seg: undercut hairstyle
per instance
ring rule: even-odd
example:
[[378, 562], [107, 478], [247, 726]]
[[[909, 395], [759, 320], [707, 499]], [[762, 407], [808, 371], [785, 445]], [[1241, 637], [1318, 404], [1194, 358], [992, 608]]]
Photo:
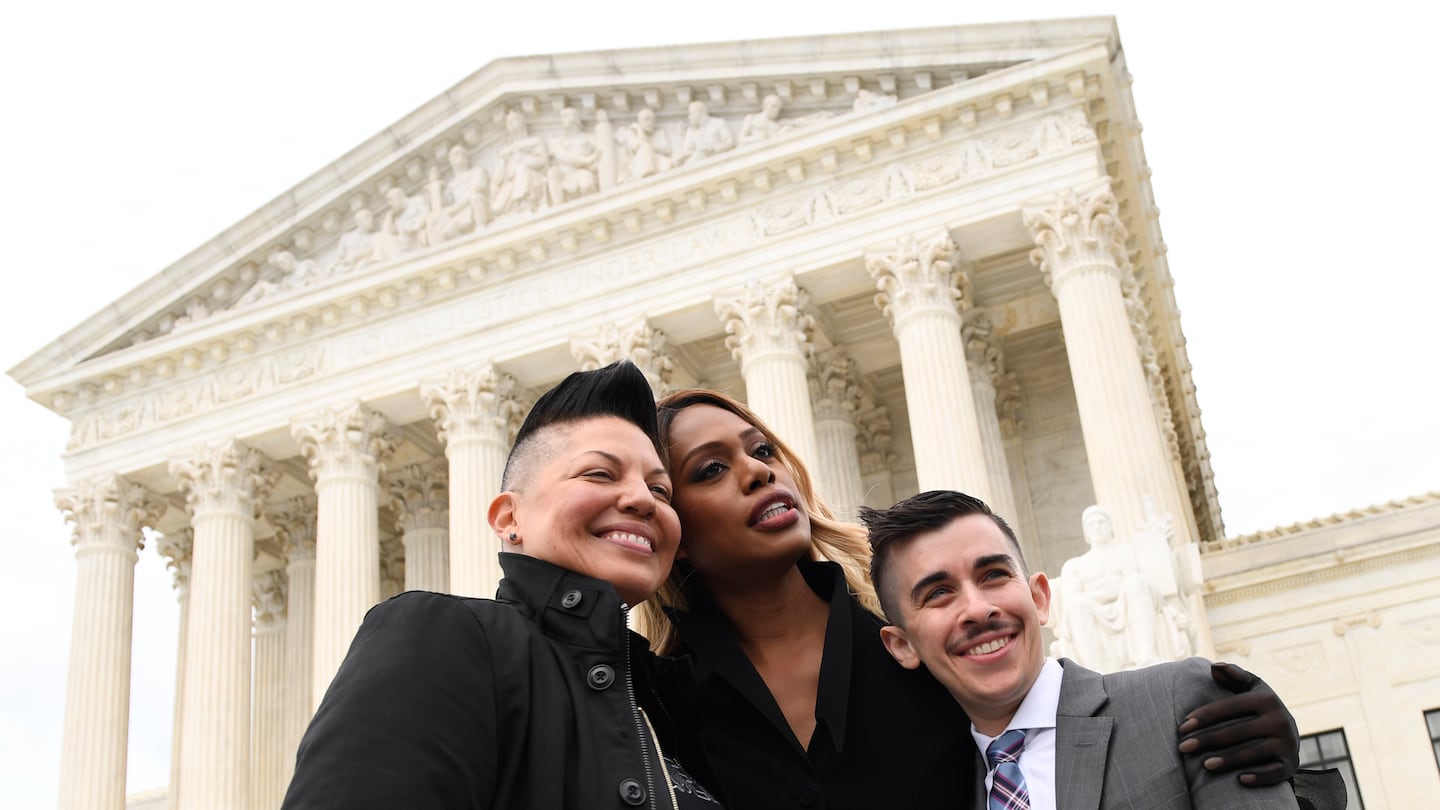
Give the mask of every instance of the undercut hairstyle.
[[901, 614], [894, 584], [886, 580], [894, 551], [920, 535], [942, 529], [958, 518], [977, 514], [989, 517], [999, 528], [1006, 538], [1022, 574], [1028, 578], [1029, 574], [1015, 533], [1005, 520], [979, 499], [961, 492], [949, 490], [930, 490], [900, 501], [888, 509], [859, 508], [859, 518], [868, 531], [871, 550], [870, 572], [881, 606], [890, 620], [898, 624]]
[[538, 398], [522, 423], [506, 462], [501, 483], [502, 490], [517, 489], [524, 486], [535, 466], [547, 455], [546, 451], [559, 430], [581, 421], [599, 417], [614, 417], [635, 425], [647, 436], [662, 461], [665, 457], [659, 437], [654, 396], [648, 380], [632, 362], [621, 361], [600, 369], [573, 373]]
[[[661, 457], [668, 461], [672, 425], [679, 414], [690, 407], [708, 405], [730, 412], [759, 430], [775, 451], [775, 456], [791, 474], [811, 525], [810, 559], [831, 561], [839, 565], [848, 590], [865, 609], [879, 615], [880, 605], [868, 576], [869, 549], [861, 526], [835, 518], [833, 511], [818, 497], [806, 466], [785, 443], [749, 408], [729, 395], [709, 389], [685, 389], [670, 393], [660, 399], [658, 406], [661, 437], [666, 448]], [[696, 572], [686, 561], [677, 559], [670, 575], [657, 593], [642, 603], [632, 615], [635, 619], [635, 628], [650, 640], [652, 649], [661, 654], [675, 654], [680, 646], [679, 637], [665, 613], [665, 609], [688, 610], [690, 601], [684, 589]], [[677, 485], [676, 500], [683, 499]]]

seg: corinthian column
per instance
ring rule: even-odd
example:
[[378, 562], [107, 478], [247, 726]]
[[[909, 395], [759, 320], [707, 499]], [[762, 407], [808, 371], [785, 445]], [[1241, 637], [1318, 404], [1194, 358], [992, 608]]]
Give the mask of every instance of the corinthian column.
[[893, 470], [897, 460], [892, 448], [892, 427], [887, 407], [874, 402], [870, 396], [863, 395], [856, 417], [857, 434], [856, 445], [866, 496], [863, 503], [874, 508], [886, 508], [896, 502], [893, 480]]
[[[1142, 354], [1132, 329], [1124, 288], [1131, 276], [1125, 245], [1126, 231], [1118, 219], [1118, 206], [1107, 181], [1082, 192], [1068, 190], [1024, 208], [1024, 221], [1038, 247], [1030, 253], [1058, 301], [1062, 326], [1093, 485], [1098, 503], [1112, 514], [1120, 537], [1135, 539], [1147, 523], [1145, 499], [1151, 497], [1173, 518], [1178, 542], [1188, 542], [1188, 518], [1142, 362]], [[1165, 570], [1173, 571], [1173, 564], [1165, 558]], [[1165, 590], [1174, 593], [1173, 580]]]
[[829, 503], [839, 519], [853, 522], [864, 496], [858, 449], [855, 419], [861, 400], [861, 392], [854, 363], [837, 346], [815, 355], [810, 380], [811, 400], [814, 404], [815, 428], [818, 452], [814, 469], [821, 491], [826, 493]]
[[284, 666], [284, 719], [280, 748], [284, 766], [282, 782], [288, 784], [293, 768], [296, 749], [312, 714], [313, 688], [313, 670], [316, 502], [313, 498], [295, 497], [280, 504], [267, 518], [276, 531], [286, 556], [287, 591]]
[[391, 476], [389, 485], [390, 505], [397, 517], [396, 529], [402, 533], [405, 564], [404, 589], [444, 592], [449, 584], [449, 511], [446, 470], [434, 464], [409, 465]]
[[255, 656], [254, 721], [251, 755], [251, 798], [253, 810], [273, 810], [281, 805], [288, 780], [283, 743], [285, 728], [285, 678], [284, 656], [286, 620], [286, 578], [284, 570], [274, 569], [256, 576], [253, 585]]
[[957, 268], [958, 249], [946, 231], [921, 244], [913, 238], [902, 240], [894, 253], [871, 255], [866, 264], [879, 289], [875, 301], [889, 320], [899, 343], [919, 490], [955, 489], [989, 501], [993, 496], [961, 335], [960, 306], [969, 306], [959, 289], [965, 278]]
[[997, 403], [997, 381], [1004, 377], [1003, 355], [993, 334], [993, 328], [988, 319], [977, 310], [974, 317], [968, 319], [962, 333], [967, 353], [967, 362], [982, 448], [990, 478], [991, 497], [989, 504], [995, 512], [1009, 521], [1018, 521], [1018, 517]]
[[294, 425], [292, 431], [309, 463], [318, 499], [312, 706], [317, 706], [339, 666], [366, 612], [380, 600], [378, 507], [379, 475], [394, 445], [385, 432], [385, 419], [357, 402], [343, 408], [324, 411], [315, 422]]
[[[747, 283], [739, 295], [717, 299], [714, 307], [728, 334], [726, 344], [740, 364], [747, 391], [747, 405], [809, 466], [817, 457], [814, 417], [809, 397], [807, 370], [814, 319], [804, 311], [809, 297], [789, 278], [766, 285], [754, 281]], [[822, 497], [831, 494], [822, 490]]]
[[657, 399], [669, 391], [674, 365], [668, 352], [667, 338], [663, 331], [655, 329], [642, 319], [627, 326], [605, 324], [595, 336], [571, 339], [571, 350], [582, 370], [594, 370], [622, 360], [630, 360], [644, 373]]
[[143, 543], [141, 527], [156, 522], [164, 506], [144, 489], [113, 475], [57, 491], [54, 502], [73, 526], [72, 542], [76, 549], [77, 571], [60, 773], [59, 807], [68, 810], [123, 810], [125, 803], [133, 618], [134, 566]]
[[186, 495], [194, 533], [190, 599], [186, 641], [181, 736], [181, 807], [187, 810], [248, 810], [251, 661], [251, 590], [255, 509], [274, 482], [273, 475], [262, 470], [260, 454], [233, 441], [217, 446], [198, 449], [192, 456], [172, 462], [170, 468]]
[[497, 541], [488, 526], [487, 512], [490, 501], [501, 492], [501, 480], [510, 445], [525, 410], [513, 377], [488, 365], [478, 370], [454, 370], [443, 385], [423, 385], [420, 392], [429, 406], [449, 462], [449, 487], [451, 492], [449, 545], [450, 569], [449, 592], [464, 596], [493, 597], [500, 578]]
[[185, 528], [173, 534], [162, 535], [157, 542], [157, 551], [168, 559], [167, 566], [172, 572], [173, 582], [179, 606], [179, 622], [172, 716], [172, 731], [170, 781], [166, 796], [168, 810], [176, 810], [179, 806], [180, 776], [180, 756], [182, 747], [181, 722], [183, 715], [183, 691], [186, 655], [186, 637], [188, 626], [188, 595], [193, 543], [193, 529]]

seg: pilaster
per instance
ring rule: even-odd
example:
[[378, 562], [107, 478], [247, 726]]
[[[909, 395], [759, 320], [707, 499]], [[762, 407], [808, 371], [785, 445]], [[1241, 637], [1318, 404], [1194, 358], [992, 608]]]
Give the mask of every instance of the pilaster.
[[286, 605], [288, 580], [284, 569], [272, 569], [256, 576], [253, 581], [254, 627], [255, 646], [253, 731], [251, 741], [251, 799], [253, 810], [271, 810], [280, 806], [288, 783], [289, 770], [283, 745], [285, 730], [285, 663]]
[[172, 716], [171, 758], [170, 779], [166, 797], [168, 810], [175, 810], [179, 807], [180, 769], [182, 742], [183, 692], [186, 657], [186, 636], [188, 628], [189, 602], [188, 598], [194, 533], [192, 528], [186, 527], [176, 532], [159, 536], [156, 549], [167, 559], [167, 568], [171, 570], [179, 608], [179, 622]]
[[493, 597], [500, 578], [498, 559], [499, 547], [488, 525], [487, 512], [490, 500], [501, 491], [501, 480], [507, 455], [525, 409], [514, 377], [489, 365], [476, 369], [452, 371], [444, 384], [421, 386], [421, 393], [430, 408], [440, 439], [446, 444], [450, 489], [459, 494], [450, 507], [450, 582], [448, 591], [462, 596]]
[[72, 525], [72, 543], [76, 549], [77, 570], [63, 741], [60, 764], [59, 808], [121, 810], [125, 805], [133, 620], [134, 566], [143, 543], [142, 526], [153, 525], [165, 507], [145, 489], [116, 476], [103, 476], [56, 492], [55, 503]]
[[738, 295], [716, 298], [715, 309], [728, 335], [726, 345], [740, 364], [746, 386], [748, 406], [806, 463], [817, 457], [814, 419], [807, 378], [808, 363], [814, 320], [806, 311], [809, 297], [790, 277], [766, 284], [756, 281], [748, 282]]
[[357, 401], [340, 409], [325, 409], [315, 421], [293, 425], [292, 432], [309, 462], [318, 500], [315, 585], [313, 706], [318, 704], [340, 664], [366, 612], [380, 600], [380, 575], [378, 509], [379, 476], [393, 447], [384, 418]]
[[855, 416], [861, 404], [861, 391], [858, 374], [853, 362], [840, 347], [833, 348], [814, 354], [810, 378], [811, 400], [814, 404], [815, 424], [818, 453], [813, 467], [822, 496], [841, 520], [854, 522], [864, 494], [856, 436]]
[[997, 382], [1005, 377], [1004, 358], [990, 322], [982, 312], [972, 310], [972, 316], [966, 319], [962, 334], [967, 354], [967, 363], [981, 443], [990, 477], [991, 498], [989, 504], [995, 512], [1009, 521], [1017, 521], [1018, 517], [1003, 434], [999, 418]]
[[313, 712], [314, 627], [317, 502], [311, 497], [294, 497], [273, 506], [267, 519], [275, 529], [285, 554], [287, 586], [285, 644], [285, 674], [284, 721], [280, 749], [283, 755], [284, 781], [288, 784], [298, 744]]
[[404, 590], [446, 591], [449, 585], [449, 502], [446, 471], [442, 464], [411, 465], [396, 472], [389, 480], [390, 505], [396, 516], [396, 529], [401, 532], [404, 554]]

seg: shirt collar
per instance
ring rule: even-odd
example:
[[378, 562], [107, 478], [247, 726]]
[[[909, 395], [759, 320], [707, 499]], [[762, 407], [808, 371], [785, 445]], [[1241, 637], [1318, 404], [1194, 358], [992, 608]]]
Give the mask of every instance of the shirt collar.
[[617, 648], [628, 641], [629, 632], [626, 626], [623, 604], [609, 582], [580, 574], [538, 558], [511, 552], [501, 552], [498, 559], [504, 575], [497, 588], [496, 601], [511, 603], [531, 618], [547, 636], [569, 643], [604, 648]]
[[[1060, 691], [1063, 678], [1063, 669], [1057, 660], [1047, 657], [1034, 683], [1029, 690], [1005, 730], [1017, 729], [1021, 730], [1055, 728]], [[996, 737], [988, 736], [977, 730], [972, 722], [971, 733], [982, 755]]]

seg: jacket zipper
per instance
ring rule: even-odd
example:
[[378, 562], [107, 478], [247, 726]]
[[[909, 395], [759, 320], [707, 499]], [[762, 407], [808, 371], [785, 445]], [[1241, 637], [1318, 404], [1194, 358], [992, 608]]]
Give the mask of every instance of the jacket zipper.
[[[655, 796], [656, 790], [649, 750], [646, 744], [646, 730], [648, 723], [636, 702], [633, 673], [631, 646], [628, 634], [628, 604], [621, 603], [621, 637], [624, 641], [625, 651], [625, 671], [627, 695], [641, 751], [646, 785], [649, 793], [647, 797], [649, 810], [658, 810]], [[658, 739], [655, 746], [658, 752]]]

